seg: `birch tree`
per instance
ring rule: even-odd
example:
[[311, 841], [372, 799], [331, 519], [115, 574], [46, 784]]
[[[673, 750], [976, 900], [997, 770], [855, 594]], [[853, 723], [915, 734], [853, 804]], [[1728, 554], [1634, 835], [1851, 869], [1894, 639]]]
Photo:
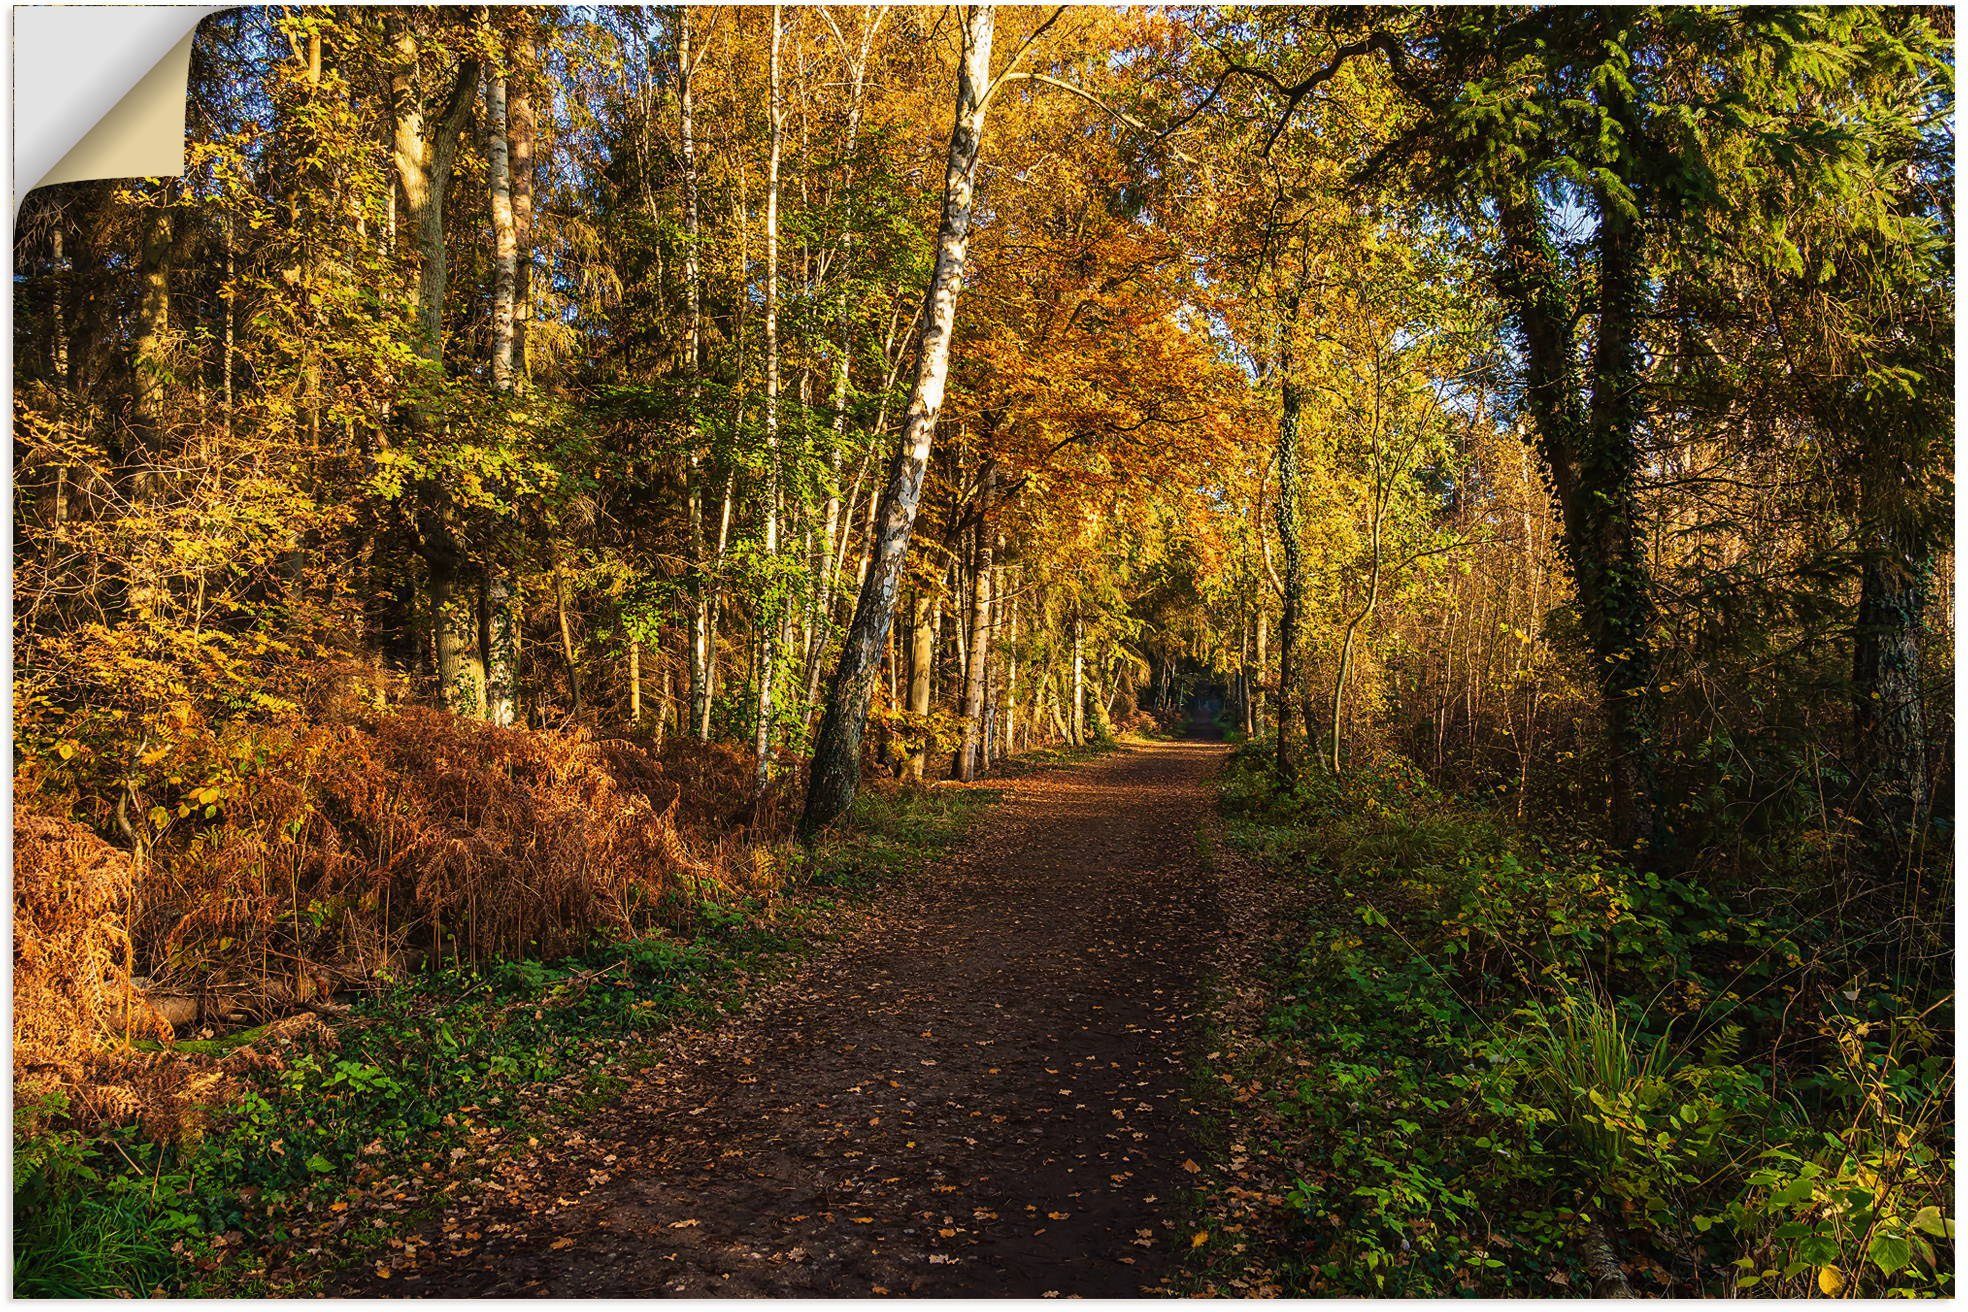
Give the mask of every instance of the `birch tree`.
[[914, 526], [925, 472], [948, 380], [950, 352], [974, 206], [977, 161], [992, 87], [990, 69], [995, 6], [983, 3], [966, 7], [954, 119], [946, 163], [943, 206], [931, 282], [925, 301], [917, 371], [897, 453], [883, 494], [871, 558], [821, 721], [799, 830], [810, 838], [845, 813], [857, 789], [861, 770], [861, 746], [881, 652], [892, 624], [897, 585]]

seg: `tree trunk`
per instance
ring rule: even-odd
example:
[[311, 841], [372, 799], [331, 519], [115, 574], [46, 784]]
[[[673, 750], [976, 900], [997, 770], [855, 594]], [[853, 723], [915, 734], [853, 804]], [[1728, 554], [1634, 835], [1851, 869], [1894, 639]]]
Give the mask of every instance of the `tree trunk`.
[[[677, 10], [679, 25], [677, 67], [684, 191], [686, 324], [685, 365], [688, 370], [692, 421], [696, 419], [701, 399], [702, 357], [702, 277], [699, 257], [700, 225], [699, 180], [695, 142], [694, 59], [692, 53], [691, 8], [685, 5]], [[686, 497], [691, 556], [692, 602], [688, 667], [689, 732], [701, 739], [709, 738], [712, 646], [711, 633], [711, 584], [706, 556], [704, 485], [706, 452], [694, 441], [687, 457]]]
[[[932, 605], [927, 594], [918, 588], [914, 596], [909, 672], [908, 709], [913, 716], [928, 717], [931, 703], [931, 671], [935, 657], [935, 634]], [[904, 769], [905, 777], [918, 781], [922, 780], [927, 752], [920, 748], [907, 759]]]
[[517, 677], [521, 629], [518, 591], [505, 575], [493, 574], [488, 577], [485, 596], [487, 637], [484, 671], [486, 716], [494, 725], [511, 726], [519, 721]]
[[1070, 741], [1072, 746], [1079, 747], [1085, 744], [1085, 713], [1086, 691], [1083, 627], [1082, 618], [1076, 606], [1072, 622]]
[[507, 84], [504, 74], [494, 70], [485, 81], [486, 140], [493, 247], [491, 383], [495, 393], [505, 394], [513, 391], [515, 372], [515, 304], [518, 258], [518, 236], [513, 200], [507, 105]]
[[1284, 297], [1278, 357], [1281, 403], [1277, 452], [1279, 491], [1276, 518], [1284, 560], [1282, 612], [1279, 634], [1279, 695], [1277, 701], [1276, 771], [1287, 781], [1295, 776], [1296, 766], [1291, 724], [1297, 704], [1295, 697], [1303, 559], [1297, 504], [1301, 391], [1294, 376], [1295, 360], [1292, 340], [1301, 298], [1295, 290]]
[[[416, 275], [411, 305], [415, 350], [435, 374], [443, 371], [442, 332], [447, 276], [444, 236], [444, 205], [463, 130], [481, 72], [477, 60], [461, 60], [434, 130], [428, 126], [420, 73], [420, 45], [404, 14], [390, 15], [392, 155]], [[442, 487], [421, 488], [416, 514], [419, 551], [426, 561], [441, 695], [445, 705], [459, 714], [478, 714], [483, 702], [483, 664], [477, 657], [470, 595], [456, 585], [463, 565], [461, 549], [447, 517]], [[415, 430], [428, 427], [429, 417], [414, 406], [405, 417]]]
[[983, 765], [989, 636], [991, 623], [993, 542], [988, 517], [995, 488], [995, 465], [987, 460], [982, 472], [974, 532], [972, 600], [963, 711], [963, 735], [960, 749], [958, 778], [967, 782], [979, 778]]
[[521, 8], [510, 47], [516, 81], [509, 92], [510, 189], [513, 209], [516, 250], [516, 268], [514, 302], [514, 362], [515, 386], [524, 390], [531, 373], [527, 352], [528, 326], [532, 315], [531, 278], [533, 257], [534, 213], [533, 169], [537, 129], [530, 79], [536, 65], [533, 33], [524, 20], [530, 11]]
[[627, 676], [631, 725], [639, 725], [641, 721], [642, 701], [641, 645], [639, 640], [630, 638], [627, 649]]
[[1382, 565], [1382, 537], [1385, 496], [1376, 488], [1372, 527], [1370, 531], [1371, 555], [1367, 592], [1360, 609], [1350, 616], [1344, 632], [1330, 707], [1331, 716], [1328, 765], [1336, 776], [1343, 773], [1342, 747], [1345, 693], [1353, 662], [1353, 655], [1359, 631], [1373, 613], [1379, 595]]
[[1005, 758], [1015, 756], [1018, 750], [1018, 661], [1016, 653], [1019, 635], [1018, 575], [1015, 568], [1012, 572], [1012, 590], [1013, 602], [1009, 619], [1009, 641], [1004, 703], [1003, 734], [1001, 756]]
[[393, 115], [393, 158], [418, 267], [414, 309], [418, 351], [428, 362], [441, 363], [442, 318], [448, 279], [443, 232], [444, 205], [463, 130], [481, 71], [477, 60], [461, 60], [435, 131], [426, 133], [425, 106], [418, 92], [420, 52], [418, 39], [399, 16], [393, 22], [391, 92]]
[[1255, 678], [1251, 693], [1251, 721], [1254, 733], [1262, 733], [1264, 728], [1264, 682], [1268, 666], [1267, 642], [1269, 634], [1268, 609], [1260, 602], [1257, 609], [1256, 628], [1254, 642], [1254, 662]]
[[553, 571], [553, 582], [558, 632], [562, 657], [570, 688], [571, 712], [578, 716], [582, 707], [582, 694], [575, 648], [570, 619], [565, 581], [558, 568]]
[[[171, 370], [170, 288], [173, 274], [174, 229], [168, 188], [160, 187], [148, 196], [138, 256], [139, 298], [132, 353], [132, 438], [119, 453], [118, 473], [131, 504], [138, 507], [155, 499], [161, 492], [166, 423], [165, 402]], [[167, 596], [161, 551], [134, 554], [127, 582], [127, 598], [131, 611], [144, 621], [159, 621]]]
[[879, 530], [820, 728], [800, 831], [810, 838], [845, 813], [859, 784], [862, 740], [879, 657], [892, 624], [896, 590], [913, 528], [935, 429], [947, 382], [950, 351], [972, 217], [976, 168], [988, 99], [994, 6], [981, 4], [968, 7], [964, 31], [964, 53], [946, 167], [945, 195], [930, 288], [926, 298], [918, 366], [899, 449], [883, 494]]
[[430, 578], [438, 674], [443, 704], [457, 716], [483, 717], [485, 705], [485, 670], [480, 653], [480, 635], [472, 595], [474, 588], [461, 587], [455, 571], [435, 565]]
[[1912, 824], [1927, 796], [1926, 735], [1922, 702], [1920, 642], [1930, 565], [1916, 520], [1903, 507], [1912, 494], [1907, 487], [1886, 486], [1884, 477], [1867, 477], [1861, 487], [1861, 531], [1864, 536], [1860, 594], [1854, 629], [1854, 691], [1855, 781], [1865, 811], [1891, 847], [1903, 847]]
[[[779, 232], [778, 215], [784, 112], [781, 67], [782, 29], [780, 5], [772, 6], [769, 64], [770, 138], [765, 222], [766, 274], [764, 302], [765, 380], [765, 443], [762, 550], [768, 568], [778, 553], [780, 352], [778, 329], [779, 267]], [[756, 787], [762, 793], [769, 780], [774, 667], [777, 657], [777, 602], [770, 601], [760, 608], [758, 623], [759, 653], [755, 733]]]
[[[516, 304], [520, 236], [513, 201], [513, 177], [508, 129], [507, 83], [503, 73], [494, 71], [485, 81], [486, 141], [494, 257], [491, 374], [493, 392], [502, 398], [514, 391], [516, 376], [517, 315]], [[517, 720], [519, 602], [503, 561], [487, 564], [484, 665], [486, 714], [493, 723], [511, 727]]]
[[1611, 203], [1601, 199], [1599, 337], [1594, 354], [1592, 400], [1589, 410], [1576, 385], [1574, 320], [1566, 278], [1536, 199], [1527, 193], [1507, 200], [1499, 208], [1505, 257], [1498, 275], [1499, 291], [1518, 321], [1526, 370], [1526, 393], [1560, 513], [1565, 553], [1577, 587], [1580, 609], [1594, 648], [1611, 770], [1613, 837], [1627, 847], [1657, 844], [1655, 673], [1650, 633], [1653, 610], [1637, 492], [1638, 459], [1635, 437], [1644, 364], [1638, 335], [1645, 297], [1638, 224]]

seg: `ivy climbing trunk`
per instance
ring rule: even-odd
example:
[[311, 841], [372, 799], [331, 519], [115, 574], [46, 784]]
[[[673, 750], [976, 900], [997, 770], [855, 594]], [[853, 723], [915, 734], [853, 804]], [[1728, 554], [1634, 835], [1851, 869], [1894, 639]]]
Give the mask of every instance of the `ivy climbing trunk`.
[[1657, 842], [1655, 674], [1650, 638], [1653, 611], [1638, 496], [1638, 457], [1635, 439], [1643, 366], [1638, 330], [1645, 308], [1639, 224], [1617, 204], [1604, 202], [1599, 235], [1599, 331], [1593, 354], [1590, 405], [1577, 382], [1576, 308], [1538, 199], [1528, 192], [1501, 199], [1502, 256], [1497, 288], [1517, 322], [1526, 375], [1526, 399], [1560, 513], [1564, 549], [1594, 653], [1611, 775], [1611, 819], [1615, 840], [1632, 848]]

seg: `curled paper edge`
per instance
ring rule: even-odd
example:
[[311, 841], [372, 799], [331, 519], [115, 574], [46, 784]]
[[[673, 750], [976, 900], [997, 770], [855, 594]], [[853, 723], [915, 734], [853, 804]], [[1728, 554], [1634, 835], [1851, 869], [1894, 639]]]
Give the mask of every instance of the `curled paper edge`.
[[[62, 154], [57, 162], [38, 178], [16, 176], [16, 202], [34, 187], [90, 179], [180, 176], [184, 171], [186, 103], [190, 56], [196, 25], [217, 7], [171, 6], [175, 21], [170, 26], [183, 34]], [[50, 59], [79, 76], [86, 76], [86, 62], [71, 49], [21, 49], [18, 9], [16, 13], [16, 90], [19, 94], [19, 60]], [[33, 126], [43, 139], [74, 131], [74, 125], [45, 120]], [[75, 10], [96, 10], [92, 19], [135, 7], [116, 6], [74, 6]], [[49, 34], [35, 44], [60, 43], [59, 35]], [[17, 135], [27, 130], [17, 111], [14, 123]], [[76, 28], [76, 39], [87, 40], [87, 30]], [[177, 33], [165, 30], [157, 35], [167, 40]], [[16, 139], [16, 168], [23, 143]], [[98, 70], [98, 76], [115, 76], [114, 70]]]

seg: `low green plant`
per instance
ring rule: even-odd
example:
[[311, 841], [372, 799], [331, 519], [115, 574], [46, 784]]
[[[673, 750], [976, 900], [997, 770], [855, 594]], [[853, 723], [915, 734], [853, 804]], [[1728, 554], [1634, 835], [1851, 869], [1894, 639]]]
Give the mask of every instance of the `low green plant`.
[[1952, 997], [1916, 980], [1866, 986], [1862, 961], [1784, 898], [1764, 895], [1754, 916], [1733, 905], [1726, 881], [1637, 869], [1584, 834], [1555, 827], [1533, 832], [1479, 803], [1444, 794], [1397, 757], [1339, 778], [1320, 771], [1283, 783], [1260, 743], [1237, 751], [1221, 785], [1232, 836], [1253, 855], [1301, 881], [1313, 903], [1298, 938], [1283, 945], [1258, 1046], [1220, 1079], [1266, 1090], [1263, 1118], [1232, 1108], [1233, 1132], [1293, 1179], [1286, 1198], [1295, 1220], [1269, 1254], [1285, 1294], [1503, 1294], [1591, 1288], [1578, 1256], [1587, 1231], [1612, 1243], [1643, 1292], [1939, 1294], [1952, 1291], [1952, 1054], [1945, 1038]]

